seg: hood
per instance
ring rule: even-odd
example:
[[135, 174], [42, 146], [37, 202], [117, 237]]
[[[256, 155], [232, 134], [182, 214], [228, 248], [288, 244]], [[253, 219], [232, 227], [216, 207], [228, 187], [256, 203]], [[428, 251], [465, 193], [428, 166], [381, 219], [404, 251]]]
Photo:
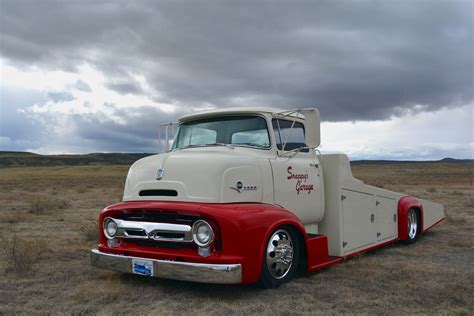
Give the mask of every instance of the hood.
[[132, 165], [127, 176], [123, 201], [152, 200], [212, 203], [261, 202], [263, 193], [262, 172], [258, 159], [236, 150], [230, 150], [226, 148], [192, 148], [151, 156], [139, 160]]

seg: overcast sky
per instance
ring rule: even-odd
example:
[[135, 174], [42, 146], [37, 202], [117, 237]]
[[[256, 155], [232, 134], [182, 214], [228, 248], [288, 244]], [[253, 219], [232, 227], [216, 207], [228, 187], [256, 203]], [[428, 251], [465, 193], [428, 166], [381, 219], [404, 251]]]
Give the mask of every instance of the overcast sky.
[[352, 159], [407, 159], [474, 158], [473, 1], [404, 1], [190, 1], [44, 1], [0, 0], [0, 150], [24, 150], [45, 153], [132, 152], [157, 152], [157, 124], [197, 110], [235, 106], [318, 107], [322, 118], [322, 152], [347, 152]]

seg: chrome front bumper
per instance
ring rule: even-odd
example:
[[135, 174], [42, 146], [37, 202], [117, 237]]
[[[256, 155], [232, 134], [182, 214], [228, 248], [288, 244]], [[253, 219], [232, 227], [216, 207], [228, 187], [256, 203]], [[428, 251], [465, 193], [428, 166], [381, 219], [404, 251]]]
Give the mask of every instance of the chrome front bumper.
[[91, 249], [91, 265], [105, 269], [128, 273], [132, 273], [132, 265], [133, 260], [147, 260], [152, 262], [153, 266], [153, 276], [155, 277], [179, 280], [188, 281], [210, 283], [233, 284], [241, 283], [242, 279], [242, 273], [241, 264], [211, 264], [158, 260], [111, 254], [101, 252], [97, 249]]

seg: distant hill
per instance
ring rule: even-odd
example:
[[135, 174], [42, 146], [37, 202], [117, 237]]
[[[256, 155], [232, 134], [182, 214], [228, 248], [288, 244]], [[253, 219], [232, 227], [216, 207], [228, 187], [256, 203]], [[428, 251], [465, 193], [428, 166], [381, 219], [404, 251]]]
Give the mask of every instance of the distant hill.
[[137, 160], [147, 156], [154, 155], [150, 153], [95, 153], [80, 155], [42, 155], [29, 152], [22, 152], [0, 151], [0, 167], [15, 167], [38, 166], [52, 166], [83, 165], [106, 164], [130, 165]]
[[[56, 166], [79, 165], [110, 164], [129, 165], [137, 160], [154, 154], [150, 153], [95, 153], [80, 155], [43, 155], [27, 152], [0, 151], [0, 167], [16, 167], [39, 166]], [[436, 161], [405, 161], [383, 160], [363, 160], [351, 161], [352, 165], [363, 164], [393, 164], [416, 163], [432, 163], [436, 162], [449, 163], [474, 163], [474, 159], [461, 159], [446, 158]]]
[[8, 151], [0, 151], [0, 158], [7, 157], [30, 157], [39, 156], [41, 155], [34, 153], [30, 152], [26, 152]]
[[405, 161], [391, 160], [356, 160], [350, 162], [354, 165], [361, 164], [403, 164], [424, 163], [474, 163], [474, 159], [460, 159], [448, 158], [444, 158], [440, 160], [413, 161], [408, 161], [410, 160]]

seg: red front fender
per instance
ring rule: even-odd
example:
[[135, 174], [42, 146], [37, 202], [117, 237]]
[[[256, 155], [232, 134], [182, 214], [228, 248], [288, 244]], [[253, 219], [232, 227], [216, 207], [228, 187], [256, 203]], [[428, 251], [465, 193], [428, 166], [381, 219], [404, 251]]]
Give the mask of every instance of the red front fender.
[[[190, 262], [211, 263], [227, 263], [237, 260], [242, 264], [242, 283], [246, 284], [257, 282], [260, 277], [262, 262], [267, 240], [275, 229], [283, 225], [291, 225], [301, 232], [306, 244], [306, 234], [303, 226], [297, 217], [292, 213], [282, 208], [273, 205], [253, 203], [227, 204], [214, 204], [146, 201], [126, 202], [110, 206], [102, 211], [100, 217], [100, 226], [105, 217], [112, 216], [117, 213], [127, 211], [156, 210], [174, 212], [183, 215], [195, 215], [205, 219], [207, 218], [218, 226], [220, 242], [220, 250], [207, 257], [199, 256], [196, 249], [178, 249], [170, 250], [158, 248], [152, 250], [144, 248], [134, 247], [134, 255], [160, 259], [160, 258], [172, 260], [176, 257]], [[105, 237], [101, 229], [99, 248], [106, 252], [119, 253], [124, 249], [107, 249]]]
[[238, 254], [243, 257], [243, 283], [253, 283], [259, 280], [261, 271], [262, 262], [267, 240], [269, 239], [272, 232], [278, 227], [285, 225], [291, 225], [301, 232], [303, 236], [306, 236], [304, 228], [298, 218], [292, 213], [286, 210], [276, 206], [264, 204], [235, 204], [213, 205], [207, 204], [202, 207], [199, 212], [214, 218], [219, 225], [221, 230], [222, 242], [223, 251]]

